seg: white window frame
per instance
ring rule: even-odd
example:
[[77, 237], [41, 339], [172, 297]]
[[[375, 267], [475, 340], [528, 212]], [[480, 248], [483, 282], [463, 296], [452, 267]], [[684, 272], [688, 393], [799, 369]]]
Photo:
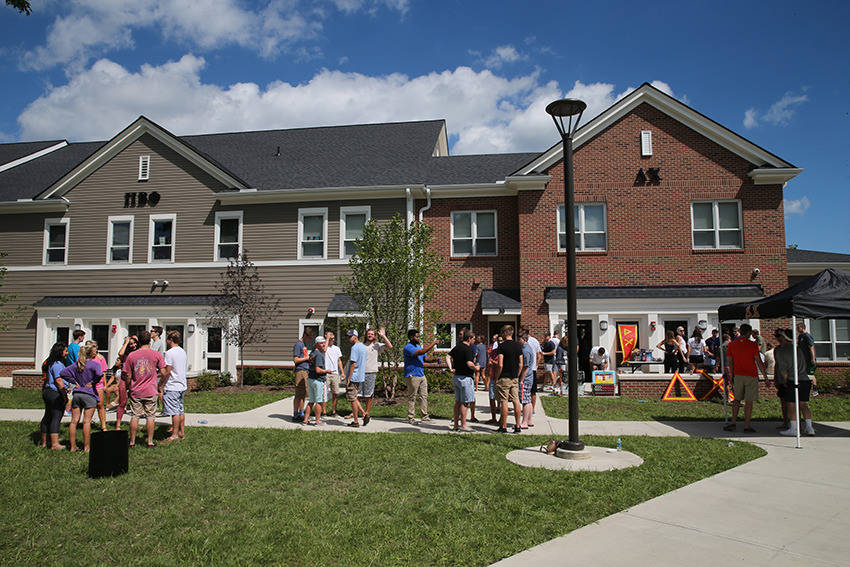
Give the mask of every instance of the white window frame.
[[[298, 229], [297, 252], [297, 257], [299, 260], [304, 259], [310, 260], [327, 259], [328, 243], [328, 208], [307, 208], [299, 209], [298, 214]], [[315, 256], [303, 256], [303, 249], [304, 223], [304, 218], [309, 216], [322, 216], [323, 220], [323, 252], [321, 257]]]
[[[133, 258], [134, 223], [134, 216], [131, 215], [127, 216], [108, 216], [108, 232], [106, 254], [106, 264], [133, 264]], [[114, 234], [113, 232], [115, 223], [124, 223], [129, 222], [129, 248], [127, 261], [112, 261], [112, 250], [114, 246], [113, 239]]]
[[[817, 361], [846, 361], [850, 355], [850, 346], [846, 347], [842, 347], [840, 351], [838, 345], [848, 343], [848, 341], [838, 341], [836, 335], [836, 325], [839, 320], [833, 319], [826, 319], [821, 321], [827, 322], [829, 337], [825, 340], [821, 340], [815, 336], [813, 323], [816, 323], [811, 320], [806, 320], [806, 327], [814, 339], [815, 343], [815, 355]], [[818, 346], [828, 345], [831, 354], [828, 358], [822, 357], [818, 357]]]
[[150, 179], [150, 155], [143, 155], [139, 157], [139, 172], [138, 181], [146, 181]]
[[465, 327], [472, 330], [472, 324], [468, 321], [465, 322], [461, 321], [442, 321], [435, 324], [435, 335], [441, 325], [450, 325], [450, 346], [446, 347], [437, 346], [434, 350], [445, 351], [450, 350], [457, 346], [459, 338], [459, 332]]
[[[66, 218], [46, 218], [44, 222], [43, 251], [43, 265], [68, 265], [69, 248], [70, 219]], [[62, 262], [52, 262], [48, 260], [48, 252], [56, 248], [50, 249], [50, 227], [64, 225], [65, 229], [65, 239], [63, 249], [64, 253]]]
[[[148, 255], [148, 263], [174, 263], [176, 255], [176, 214], [165, 214], [161, 215], [151, 215], [149, 222]], [[172, 221], [171, 250], [171, 256], [169, 260], [155, 260], [153, 252], [154, 240], [154, 231], [155, 223], [162, 221]]]
[[642, 157], [648, 157], [653, 155], [652, 142], [652, 131], [641, 131], [641, 153]]
[[[222, 243], [220, 239], [221, 235], [221, 220], [231, 220], [236, 219], [239, 223], [238, 227], [237, 246], [237, 255], [240, 254], [243, 248], [243, 211], [220, 211], [215, 213], [215, 229], [214, 260], [217, 262], [228, 262], [230, 258], [221, 256], [220, 251], [220, 246]], [[227, 245], [231, 245], [234, 243], [223, 243]]]
[[350, 206], [346, 207], [340, 207], [340, 219], [339, 234], [340, 238], [339, 249], [339, 258], [350, 258], [351, 255], [346, 254], [345, 245], [347, 241], [345, 237], [347, 219], [345, 218], [349, 215], [358, 215], [365, 214], [366, 220], [365, 218], [367, 224], [371, 218], [371, 206]]
[[[458, 210], [450, 212], [450, 231], [451, 255], [457, 257], [493, 257], [498, 256], [498, 212], [493, 208], [492, 210]], [[455, 243], [455, 229], [454, 216], [457, 214], [470, 214], [472, 231], [471, 237], [472, 243], [472, 253], [456, 253], [454, 245]], [[479, 253], [478, 250], [477, 218], [479, 214], [490, 214], [493, 213], [495, 249], [493, 253]]]
[[[312, 319], [299, 319], [299, 328], [298, 341], [302, 338], [304, 334], [305, 327], [318, 327], [317, 333], [313, 337], [314, 339], [320, 336], [324, 336], [325, 328], [323, 321], [319, 319]], [[307, 350], [312, 350], [309, 346]], [[339, 344], [339, 338], [336, 344]]]
[[[742, 212], [742, 202], [738, 199], [719, 199], [717, 200], [696, 200], [691, 202], [691, 218], [692, 248], [695, 250], [717, 250], [721, 249], [736, 250], [745, 248], [744, 237], [744, 232]], [[719, 205], [722, 203], [736, 203], [738, 212], [738, 228], [736, 229], [740, 235], [740, 246], [720, 245], [720, 235], [721, 231], [731, 232], [731, 229], [719, 229]], [[713, 227], [710, 229], [714, 237], [714, 246], [697, 246], [695, 240], [695, 234], [698, 232], [709, 232], [709, 229], [695, 229], [694, 218], [694, 204], [712, 204], [712, 219]]]
[[[607, 228], [608, 224], [607, 217], [607, 204], [603, 202], [583, 202], [574, 204], [575, 208], [579, 209], [579, 222], [576, 226], [576, 252], [604, 252], [608, 250], [609, 236]], [[585, 227], [585, 208], [590, 206], [601, 207], [603, 214], [603, 222], [604, 230], [600, 232], [596, 231], [588, 232]], [[561, 247], [561, 235], [566, 235], [566, 227], [562, 226], [560, 210], [565, 208], [565, 203], [559, 203], [556, 210], [557, 242], [557, 246], [558, 252], [566, 252], [566, 247]], [[601, 234], [605, 235], [605, 246], [601, 248], [590, 248], [585, 245], [585, 236], [588, 234]]]

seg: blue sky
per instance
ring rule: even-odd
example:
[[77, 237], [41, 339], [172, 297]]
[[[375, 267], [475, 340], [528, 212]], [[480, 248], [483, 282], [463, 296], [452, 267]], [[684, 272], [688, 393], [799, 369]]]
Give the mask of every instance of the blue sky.
[[788, 183], [785, 194], [787, 242], [805, 249], [850, 253], [850, 222], [846, 221], [850, 183], [850, 33], [850, 3], [838, 0], [806, 3], [785, 1], [631, 2], [401, 0], [33, 0], [31, 17], [0, 5], [0, 142], [59, 139], [80, 141], [108, 139], [142, 114], [177, 134], [446, 118], [454, 154], [545, 150], [559, 138], [543, 107], [553, 100], [567, 95], [587, 100], [590, 117], [646, 81], [805, 171]]

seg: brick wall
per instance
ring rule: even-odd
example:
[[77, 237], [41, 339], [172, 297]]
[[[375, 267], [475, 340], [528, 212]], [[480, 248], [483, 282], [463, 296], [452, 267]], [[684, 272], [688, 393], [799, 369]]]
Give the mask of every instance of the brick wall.
[[[623, 397], [659, 399], [663, 397], [671, 378], [668, 376], [662, 379], [656, 378], [635, 378], [631, 377], [621, 377], [619, 381], [619, 395]], [[710, 381], [704, 378], [695, 378], [689, 375], [681, 377], [691, 390], [698, 400], [711, 389], [712, 385]], [[759, 381], [759, 393], [762, 398], [775, 397], [775, 389], [772, 385], [767, 387], [764, 382]], [[676, 396], [685, 395], [684, 389], [677, 386], [672, 393]], [[723, 395], [718, 393], [718, 397]]]

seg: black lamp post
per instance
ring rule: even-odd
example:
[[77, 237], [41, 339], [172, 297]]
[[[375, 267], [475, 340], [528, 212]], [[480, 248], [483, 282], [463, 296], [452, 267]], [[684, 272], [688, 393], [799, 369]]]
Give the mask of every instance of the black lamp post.
[[574, 206], [573, 135], [577, 129], [581, 116], [587, 105], [583, 101], [576, 99], [561, 99], [548, 104], [545, 111], [551, 115], [562, 138], [563, 148], [565, 210], [567, 290], [568, 371], [569, 419], [569, 439], [561, 443], [559, 448], [571, 451], [582, 451], [586, 445], [579, 439], [578, 420], [578, 356], [576, 256]]

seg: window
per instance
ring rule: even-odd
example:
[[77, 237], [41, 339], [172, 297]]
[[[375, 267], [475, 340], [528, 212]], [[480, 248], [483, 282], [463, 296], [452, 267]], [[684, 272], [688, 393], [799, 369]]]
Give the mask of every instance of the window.
[[712, 201], [710, 202], [692, 202], [693, 247], [696, 249], [743, 248], [743, 239], [740, 201]]
[[463, 328], [467, 328], [472, 329], [471, 322], [445, 322], [436, 324], [437, 338], [439, 341], [436, 348], [442, 350], [450, 350], [459, 343], [459, 335]]
[[118, 217], [109, 217], [108, 238], [107, 263], [132, 263], [133, 220], [133, 216], [120, 216]]
[[174, 262], [174, 240], [176, 220], [176, 215], [163, 215], [161, 216], [151, 216], [150, 221], [149, 249], [150, 249], [148, 262]]
[[68, 240], [68, 232], [69, 219], [45, 219], [44, 232], [44, 264], [67, 264]]
[[[574, 205], [574, 218], [576, 251], [603, 251], [607, 249], [607, 229], [606, 208], [604, 204], [594, 203], [583, 203]], [[558, 220], [557, 224], [558, 236], [558, 251], [565, 251], [567, 246], [565, 208], [565, 204], [559, 204], [558, 209]]]
[[139, 157], [139, 181], [145, 181], [149, 180], [150, 172], [150, 155], [144, 155]]
[[[304, 344], [309, 351], [312, 351], [315, 345], [315, 339], [319, 336], [323, 336], [324, 332], [322, 324], [313, 320], [303, 319], [299, 319], [299, 333], [298, 338], [299, 340], [304, 336], [305, 330], [309, 328], [313, 331], [313, 335], [311, 339]], [[338, 337], [336, 342], [343, 342], [348, 343], [347, 337], [343, 337], [347, 340], [341, 341]], [[363, 335], [361, 335], [362, 340]]]
[[364, 229], [370, 218], [371, 212], [371, 207], [368, 206], [364, 207], [340, 207], [340, 258], [353, 256], [356, 252], [355, 241], [362, 237]]
[[451, 222], [452, 256], [492, 256], [497, 254], [496, 223], [496, 211], [471, 211], [469, 212], [453, 212], [451, 216]]
[[215, 261], [229, 260], [235, 258], [239, 255], [242, 236], [242, 221], [243, 215], [242, 211], [235, 211], [231, 212], [216, 212], [216, 218], [215, 245]]
[[641, 155], [644, 157], [652, 156], [652, 131], [641, 131]]
[[829, 361], [843, 361], [850, 358], [850, 320], [819, 319], [808, 321], [811, 334], [815, 342], [815, 352], [816, 360]]
[[316, 208], [314, 209], [299, 209], [298, 237], [299, 241], [298, 258], [302, 259], [319, 258], [327, 258], [327, 208]]
[[222, 369], [222, 361], [224, 348], [223, 345], [223, 335], [221, 327], [209, 327], [207, 330], [207, 346], [205, 354], [206, 358], [206, 369], [211, 371], [220, 372]]

